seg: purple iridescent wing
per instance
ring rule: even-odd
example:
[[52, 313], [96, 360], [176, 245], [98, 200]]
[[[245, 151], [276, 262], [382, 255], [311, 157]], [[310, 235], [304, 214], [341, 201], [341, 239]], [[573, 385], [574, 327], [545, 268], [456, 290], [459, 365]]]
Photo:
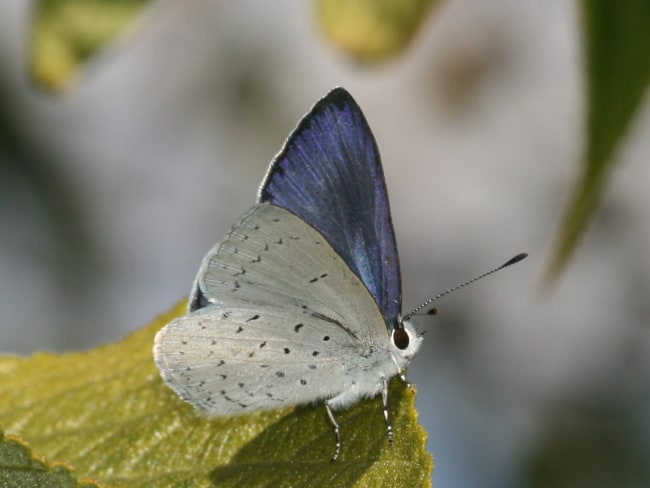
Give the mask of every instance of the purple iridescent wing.
[[398, 257], [385, 182], [377, 145], [361, 110], [348, 92], [341, 88], [335, 88], [315, 105], [299, 123], [272, 164], [260, 190], [258, 201], [271, 203], [294, 213], [319, 231], [363, 282], [375, 299], [390, 329], [396, 326], [401, 307], [401, 283]]

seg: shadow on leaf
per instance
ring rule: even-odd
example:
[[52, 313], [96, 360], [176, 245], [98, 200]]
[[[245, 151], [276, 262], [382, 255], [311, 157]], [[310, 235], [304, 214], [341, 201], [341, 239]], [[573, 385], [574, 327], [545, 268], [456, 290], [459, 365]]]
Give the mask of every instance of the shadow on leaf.
[[341, 429], [342, 445], [339, 460], [330, 461], [335, 449], [335, 436], [324, 407], [320, 405], [300, 408], [267, 428], [257, 437], [243, 446], [228, 464], [214, 469], [210, 474], [210, 480], [217, 486], [364, 486], [377, 481], [365, 480], [373, 469], [383, 469], [387, 461], [400, 459], [410, 448], [400, 441], [400, 431], [407, 428], [408, 419], [403, 411], [404, 397], [413, 395], [400, 380], [391, 383], [389, 411], [395, 432], [395, 445], [389, 445], [383, 416], [380, 397], [365, 401], [350, 409], [338, 413], [336, 417]]

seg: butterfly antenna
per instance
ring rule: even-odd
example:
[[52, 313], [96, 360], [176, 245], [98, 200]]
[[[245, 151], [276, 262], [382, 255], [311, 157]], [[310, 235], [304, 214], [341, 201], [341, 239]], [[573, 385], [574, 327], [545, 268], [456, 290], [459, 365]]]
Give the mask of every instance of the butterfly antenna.
[[[457, 290], [473, 283], [502, 269], [521, 261], [527, 257], [528, 253], [520, 253], [503, 264], [468, 281], [462, 283], [439, 294], [429, 299], [417, 307], [405, 316], [403, 320], [408, 320], [430, 304], [435, 301]], [[436, 312], [430, 314], [437, 314], [437, 309], [432, 309]]]

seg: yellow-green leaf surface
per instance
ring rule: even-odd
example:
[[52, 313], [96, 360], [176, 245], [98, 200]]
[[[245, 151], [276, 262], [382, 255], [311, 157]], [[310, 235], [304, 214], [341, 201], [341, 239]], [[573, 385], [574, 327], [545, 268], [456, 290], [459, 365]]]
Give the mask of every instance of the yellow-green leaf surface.
[[418, 424], [413, 404], [415, 394], [397, 379], [391, 383], [389, 406], [395, 432], [395, 442], [389, 446], [379, 398], [365, 401], [337, 416], [342, 436], [342, 456], [335, 462], [329, 461], [335, 446], [333, 429], [322, 406], [299, 407], [238, 417], [209, 419], [199, 417], [191, 406], [183, 402], [164, 385], [153, 362], [152, 347], [154, 334], [172, 318], [184, 312], [184, 304], [179, 304], [174, 310], [122, 341], [82, 353], [54, 354], [41, 353], [28, 358], [0, 357], [0, 399], [0, 422], [7, 433], [18, 435], [49, 462], [65, 462], [74, 468], [78, 476], [96, 480], [106, 487], [227, 487], [284, 486], [407, 487], [430, 486], [432, 459], [425, 449], [426, 434]]
[[34, 3], [31, 28], [30, 65], [31, 76], [39, 86], [52, 91], [60, 91], [68, 87], [90, 58], [108, 43], [124, 32], [149, 0], [36, 0]]
[[632, 0], [621, 2], [614, 0], [581, 0], [587, 76], [587, 135], [582, 174], [570, 200], [547, 276], [552, 279], [563, 269], [597, 207], [611, 170], [616, 162], [615, 153], [622, 141], [636, 111], [639, 107], [650, 80], [650, 2], [646, 0]]
[[375, 62], [389, 58], [402, 52], [416, 33], [436, 0], [317, 0], [317, 11], [318, 19], [327, 37], [348, 54], [360, 61]]
[[60, 463], [49, 466], [41, 460], [35, 457], [28, 446], [19, 438], [15, 436], [6, 436], [0, 427], [0, 487], [12, 487], [67, 488], [98, 488], [97, 484], [89, 480], [79, 481], [69, 466]]

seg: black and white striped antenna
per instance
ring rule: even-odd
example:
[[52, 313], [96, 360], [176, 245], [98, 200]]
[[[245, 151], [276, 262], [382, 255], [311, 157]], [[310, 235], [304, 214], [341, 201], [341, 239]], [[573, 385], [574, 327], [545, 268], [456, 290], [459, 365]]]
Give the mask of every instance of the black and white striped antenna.
[[[503, 264], [495, 268], [472, 279], [462, 283], [439, 294], [429, 299], [407, 314], [402, 320], [405, 321], [416, 315], [423, 315], [418, 313], [430, 304], [439, 299], [457, 290], [475, 282], [504, 268], [505, 268], [521, 261], [527, 257], [528, 253], [520, 253]], [[434, 314], [438, 312], [435, 308], [425, 314]]]

